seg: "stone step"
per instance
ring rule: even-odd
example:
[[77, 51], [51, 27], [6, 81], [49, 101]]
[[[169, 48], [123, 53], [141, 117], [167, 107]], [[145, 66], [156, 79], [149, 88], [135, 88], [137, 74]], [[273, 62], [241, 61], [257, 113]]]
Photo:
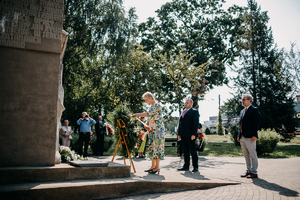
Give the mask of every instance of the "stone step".
[[122, 197], [130, 195], [137, 195], [153, 193], [162, 193], [179, 191], [210, 188], [220, 186], [237, 184], [238, 183], [227, 182], [229, 183], [223, 182], [221, 183], [205, 181], [183, 182], [153, 181], [143, 181], [132, 178], [123, 178], [121, 179], [103, 179], [88, 181], [75, 180], [75, 181], [50, 182], [46, 183], [37, 183], [11, 184], [0, 186], [0, 193], [1, 199], [36, 200], [40, 199], [47, 200], [77, 200], [100, 199]]
[[130, 177], [130, 166], [112, 162], [108, 162], [108, 167], [98, 167], [94, 166], [80, 167], [73, 166], [69, 164], [58, 164], [54, 166], [42, 167], [6, 167], [0, 168], [0, 186], [4, 184], [28, 183], [41, 182], [61, 181], [76, 180], [89, 180], [98, 179], [119, 178], [123, 178]]

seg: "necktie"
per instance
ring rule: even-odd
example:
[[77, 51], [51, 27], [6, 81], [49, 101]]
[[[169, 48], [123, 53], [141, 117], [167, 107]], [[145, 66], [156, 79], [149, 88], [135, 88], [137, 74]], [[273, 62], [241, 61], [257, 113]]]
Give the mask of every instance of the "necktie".
[[185, 115], [187, 111], [187, 110], [186, 110], [183, 115], [182, 117], [183, 119]]
[[245, 108], [242, 118], [243, 118], [247, 110], [247, 108]]
[[[245, 108], [242, 118], [243, 119], [245, 114], [247, 110], [247, 108]], [[240, 128], [241, 134], [242, 132], [242, 120], [241, 123]]]

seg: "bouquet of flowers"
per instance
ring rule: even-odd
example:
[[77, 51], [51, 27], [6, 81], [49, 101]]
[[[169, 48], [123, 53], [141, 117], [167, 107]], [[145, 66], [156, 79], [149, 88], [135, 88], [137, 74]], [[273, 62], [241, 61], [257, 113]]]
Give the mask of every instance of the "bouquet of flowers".
[[92, 137], [94, 137], [94, 134], [91, 130], [90, 132], [90, 140], [88, 141], [92, 141]]
[[107, 136], [114, 134], [114, 131], [111, 125], [106, 123], [105, 125], [106, 133]]
[[205, 146], [205, 142], [204, 135], [203, 136], [202, 132], [199, 131], [197, 134], [196, 141], [195, 140], [196, 146], [197, 151], [201, 152], [203, 151]]
[[62, 162], [68, 162], [72, 160], [76, 160], [75, 161], [80, 159], [80, 156], [77, 154], [76, 154], [74, 150], [72, 152], [71, 149], [69, 147], [65, 146], [60, 146], [59, 151], [59, 152], [61, 155]]

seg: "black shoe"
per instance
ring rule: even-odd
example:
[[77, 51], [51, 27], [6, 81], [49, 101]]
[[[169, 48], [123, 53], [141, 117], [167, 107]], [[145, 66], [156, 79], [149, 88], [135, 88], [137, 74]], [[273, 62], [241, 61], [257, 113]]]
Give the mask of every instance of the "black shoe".
[[177, 169], [179, 171], [188, 171], [190, 169], [188, 169], [184, 167]]
[[198, 172], [198, 168], [195, 168], [191, 171], [194, 172]]
[[253, 173], [246, 172], [245, 174], [241, 175], [239, 175], [243, 178], [247, 177], [247, 176], [252, 174]]
[[144, 170], [144, 172], [149, 172], [153, 170], [151, 169], [147, 169], [149, 170]]
[[251, 173], [251, 174], [246, 177], [248, 178], [258, 178], [258, 175], [256, 174]]
[[158, 169], [154, 171], [152, 170], [147, 173], [154, 174], [158, 173], [159, 174], [160, 173], [160, 169]]

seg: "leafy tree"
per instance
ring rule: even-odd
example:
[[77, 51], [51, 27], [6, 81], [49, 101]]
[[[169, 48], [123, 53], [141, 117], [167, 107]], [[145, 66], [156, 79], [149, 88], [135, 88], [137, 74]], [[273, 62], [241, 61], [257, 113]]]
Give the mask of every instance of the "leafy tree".
[[293, 92], [298, 92], [299, 95], [300, 89], [300, 52], [295, 43], [291, 43], [291, 47], [290, 51], [285, 54], [285, 66], [288, 70], [291, 75], [290, 77], [292, 82], [295, 83], [293, 88]]
[[211, 134], [210, 129], [207, 127], [205, 130], [205, 134], [207, 135]]
[[[187, 97], [188, 94], [194, 94], [199, 92], [196, 90], [201, 90], [201, 94], [203, 95], [205, 90], [205, 84], [206, 82], [204, 78], [206, 71], [207, 66], [208, 65], [204, 64], [200, 66], [196, 66], [196, 63], [190, 63], [193, 58], [181, 51], [177, 54], [170, 51], [170, 52], [164, 54], [159, 56], [159, 60], [158, 65], [162, 75], [167, 77], [168, 83], [172, 84], [173, 90], [166, 91], [169, 93], [164, 93], [165, 96], [167, 94], [168, 98], [167, 101], [168, 103], [177, 104], [178, 106], [179, 113], [181, 113], [183, 105], [183, 99]], [[173, 112], [173, 108], [169, 111]]]
[[[228, 82], [225, 73], [225, 63], [232, 64], [236, 55], [235, 43], [237, 35], [242, 33], [240, 29], [241, 20], [240, 15], [242, 8], [235, 6], [231, 7], [227, 12], [222, 9], [222, 4], [225, 1], [203, 0], [174, 0], [165, 4], [156, 11], [158, 20], [156, 22], [155, 18], [148, 18], [148, 21], [139, 25], [141, 39], [141, 43], [147, 52], [154, 54], [157, 50], [161, 55], [171, 51], [179, 54], [180, 50], [184, 49], [186, 54], [192, 56], [191, 64], [196, 62], [198, 66], [209, 63], [203, 77], [198, 77], [200, 82], [207, 82], [205, 89], [210, 89], [217, 85], [221, 85]], [[194, 103], [193, 107], [198, 108], [198, 101], [203, 91], [203, 87], [195, 87], [192, 96]], [[174, 89], [171, 83], [170, 88]]]
[[222, 115], [220, 109], [219, 111], [218, 117], [217, 132], [218, 135], [223, 135], [224, 128], [222, 124]]
[[220, 108], [220, 94], [219, 97], [219, 112], [218, 117], [217, 132], [218, 135], [223, 135], [223, 130], [224, 128], [222, 122], [222, 116]]
[[225, 114], [228, 118], [228, 123], [234, 118], [238, 117], [240, 113], [240, 111], [244, 108], [241, 102], [241, 94], [237, 94], [239, 95], [234, 95], [233, 98], [228, 99], [224, 104], [224, 105], [220, 107], [221, 113]]
[[122, 0], [91, 0], [83, 1], [65, 0], [65, 15], [64, 28], [69, 34], [69, 38], [66, 51], [64, 58], [63, 84], [65, 92], [64, 103], [66, 109], [63, 114], [63, 118], [68, 118], [70, 122], [75, 124], [76, 120], [80, 117], [82, 111], [88, 111], [94, 119], [98, 115], [104, 115], [113, 110], [116, 105], [126, 102], [130, 109], [134, 111], [142, 108], [142, 93], [148, 90], [152, 90], [155, 80], [159, 80], [151, 68], [153, 60], [150, 55], [144, 52], [140, 46], [136, 45], [137, 29], [135, 9], [130, 9], [127, 14], [122, 5]]
[[268, 28], [267, 24], [269, 19], [267, 12], [262, 12], [260, 8], [254, 0], [248, 0], [248, 4], [249, 10], [244, 15], [244, 33], [238, 42], [237, 42], [241, 51], [241, 55], [242, 67], [237, 69], [239, 75], [235, 80], [235, 86], [238, 88], [242, 88], [242, 91], [247, 91], [253, 95], [253, 99], [252, 104], [259, 107], [261, 115], [260, 124], [260, 128], [273, 128], [278, 132], [282, 132], [282, 123], [286, 128], [288, 132], [293, 132], [296, 125], [295, 114], [293, 107], [293, 100], [289, 95], [292, 90], [292, 83], [290, 78], [291, 74], [285, 69], [283, 63], [284, 63], [283, 50], [279, 51], [274, 43], [271, 28]]
[[235, 146], [239, 146], [241, 144], [237, 141], [238, 135], [239, 126], [237, 125], [231, 125], [229, 129], [231, 134], [230, 137], [231, 141], [234, 142]]

